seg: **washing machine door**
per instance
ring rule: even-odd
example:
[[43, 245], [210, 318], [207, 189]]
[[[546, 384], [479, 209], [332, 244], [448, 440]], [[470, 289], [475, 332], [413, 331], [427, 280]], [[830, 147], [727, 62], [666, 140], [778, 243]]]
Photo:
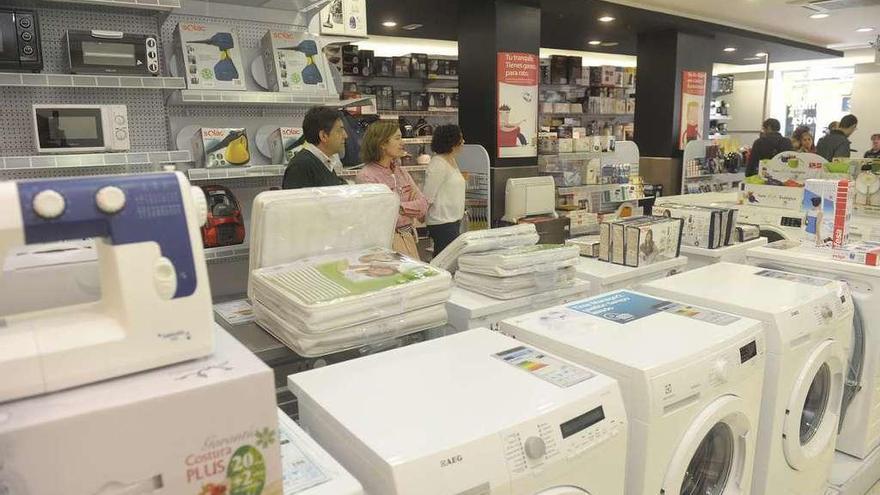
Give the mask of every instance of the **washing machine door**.
[[731, 395], [725, 395], [715, 400], [698, 415], [684, 435], [674, 455], [665, 478], [661, 493], [687, 495], [733, 495], [744, 493], [749, 488], [744, 480], [750, 479], [752, 456], [747, 456], [747, 442], [754, 442], [757, 425], [752, 422], [745, 413], [747, 406], [741, 398]]
[[783, 426], [783, 444], [786, 460], [792, 468], [798, 470], [809, 469], [812, 465], [810, 461], [824, 453], [835, 440], [843, 391], [843, 378], [845, 374], [845, 365], [839, 357], [838, 344], [833, 340], [825, 340], [816, 347], [810, 355], [795, 382], [787, 406], [787, 411]]
[[544, 490], [535, 494], [536, 495], [590, 495], [590, 493], [580, 488], [569, 486], [561, 486]]

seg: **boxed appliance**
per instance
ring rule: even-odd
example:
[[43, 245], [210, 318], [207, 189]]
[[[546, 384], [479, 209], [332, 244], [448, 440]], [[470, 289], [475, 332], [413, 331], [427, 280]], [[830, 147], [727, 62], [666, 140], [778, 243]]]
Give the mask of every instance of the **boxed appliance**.
[[0, 404], [0, 446], [0, 489], [3, 493], [48, 495], [114, 493], [224, 494], [281, 495], [282, 481], [273, 371], [230, 335], [217, 326], [213, 356], [36, 397]]
[[407, 90], [397, 90], [394, 94], [394, 110], [399, 111], [409, 111], [411, 108], [411, 102], [412, 92]]
[[397, 56], [393, 58], [393, 73], [394, 77], [405, 78], [411, 77], [410, 61], [410, 57], [406, 56], [397, 57]]
[[558, 138], [558, 147], [559, 153], [570, 153], [574, 152], [574, 140], [571, 138]]
[[682, 245], [713, 249], [723, 246], [726, 233], [722, 228], [723, 220], [723, 213], [720, 209], [706, 208], [691, 205], [665, 204], [660, 206], [654, 205], [652, 213], [656, 216], [663, 216], [682, 219]]
[[619, 79], [622, 79], [618, 75], [618, 68], [613, 66], [601, 66], [601, 86], [619, 86]]
[[412, 91], [411, 94], [411, 104], [410, 106], [412, 111], [428, 111], [428, 95], [426, 91]]
[[285, 31], [267, 31], [261, 42], [262, 58], [270, 90], [278, 92], [293, 92], [311, 94], [328, 94], [336, 92], [328, 62], [323, 53], [319, 38], [306, 33]]
[[849, 244], [839, 247], [833, 249], [833, 258], [836, 260], [872, 266], [876, 266], [880, 265], [880, 242], [872, 241], [861, 241], [861, 242]]
[[428, 58], [427, 54], [415, 53], [410, 54], [410, 78], [426, 79], [428, 76]]
[[740, 183], [740, 203], [766, 207], [772, 207], [793, 210], [800, 210], [803, 203], [804, 189], [800, 187], [794, 187], [774, 186], [746, 183]]
[[376, 76], [387, 77], [392, 77], [394, 74], [394, 70], [393, 59], [390, 57], [374, 56], [374, 71]]
[[373, 89], [376, 98], [378, 110], [393, 110], [394, 106], [394, 89], [392, 86], [385, 85], [381, 86], [374, 86]]
[[181, 68], [184, 72], [188, 89], [235, 90], [245, 90], [244, 71], [236, 30], [231, 26], [224, 24], [215, 24], [191, 22], [181, 22], [176, 26], [175, 35]]
[[375, 58], [373, 50], [360, 50], [358, 55], [359, 61], [360, 75], [366, 77], [370, 77], [375, 75]]
[[281, 127], [273, 131], [268, 138], [268, 142], [271, 153], [271, 159], [273, 164], [287, 164], [293, 157], [296, 152], [295, 143], [303, 137], [303, 128], [287, 127]]
[[581, 256], [593, 258], [599, 258], [600, 242], [600, 236], [596, 235], [577, 237], [566, 240], [566, 244], [571, 245], [579, 246]]
[[805, 233], [807, 242], [814, 242], [817, 247], [829, 246], [839, 248], [847, 244], [849, 233], [849, 224], [851, 219], [853, 204], [852, 198], [854, 193], [850, 180], [808, 179], [803, 190], [803, 209], [806, 213]]
[[555, 84], [564, 85], [569, 83], [568, 76], [568, 59], [566, 56], [554, 55], [550, 59], [550, 74], [551, 84]]
[[615, 264], [625, 265], [627, 260], [627, 248], [626, 243], [627, 237], [627, 227], [649, 224], [655, 220], [650, 216], [638, 216], [615, 222], [611, 224], [611, 237], [610, 261]]
[[570, 84], [581, 84], [581, 80], [583, 76], [583, 72], [582, 57], [570, 56], [567, 59], [567, 77]]
[[199, 166], [206, 168], [216, 168], [234, 166], [246, 166], [250, 160], [250, 154], [247, 134], [245, 128], [201, 128], [195, 134], [192, 141], [193, 156]]
[[561, 209], [556, 211], [560, 217], [568, 218], [570, 221], [570, 228], [574, 231], [581, 231], [586, 227], [598, 225], [598, 214], [589, 211], [585, 209], [577, 209], [573, 210]]
[[[803, 187], [807, 179], [814, 179], [823, 178], [824, 168], [819, 156], [800, 153], [785, 154], [778, 159], [768, 159], [760, 161], [758, 177], [750, 180], [759, 180], [764, 184], [769, 185], [795, 187]], [[812, 162], [808, 159], [811, 155], [815, 157]]]
[[649, 223], [636, 223], [626, 225], [625, 256], [625, 266], [636, 267], [646, 265], [665, 260], [677, 258], [680, 253], [682, 226], [683, 220], [678, 218], [654, 218]]
[[342, 73], [345, 75], [360, 75], [360, 68], [359, 49], [357, 45], [344, 45], [342, 48], [342, 65], [343, 69]]
[[622, 227], [617, 227], [617, 225], [635, 222], [645, 221], [651, 217], [636, 216], [627, 218], [604, 221], [599, 225], [600, 247], [598, 259], [608, 262], [612, 261], [612, 253], [614, 244], [613, 231], [620, 229], [618, 236], [620, 238], [621, 252], [619, 256], [620, 264], [624, 264], [624, 255], [622, 246], [624, 237]]

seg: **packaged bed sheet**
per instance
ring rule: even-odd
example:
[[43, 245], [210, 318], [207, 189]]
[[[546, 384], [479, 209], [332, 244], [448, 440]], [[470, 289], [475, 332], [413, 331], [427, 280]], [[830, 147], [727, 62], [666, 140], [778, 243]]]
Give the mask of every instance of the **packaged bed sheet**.
[[[249, 272], [264, 267], [270, 267], [326, 253], [354, 251], [372, 247], [390, 248], [398, 215], [399, 197], [383, 184], [362, 184], [341, 186], [262, 192], [254, 198], [249, 233], [250, 252], [249, 261]], [[248, 295], [253, 296], [249, 282]]]
[[[384, 247], [376, 247], [349, 252], [317, 256], [281, 265], [257, 269], [252, 272], [254, 299], [266, 299], [283, 307], [307, 324], [329, 323], [333, 324], [349, 315], [360, 315], [359, 321], [368, 321], [384, 315], [373, 312], [376, 307], [388, 308], [388, 312], [399, 313], [418, 306], [418, 298], [431, 293], [448, 296], [451, 285], [451, 275], [446, 271], [412, 259]], [[416, 300], [416, 306], [408, 306], [410, 300]]]
[[459, 259], [459, 270], [468, 272], [501, 277], [519, 275], [541, 271], [545, 271], [572, 266], [578, 261], [580, 251], [577, 246], [548, 244], [533, 245], [513, 247], [482, 253], [462, 255]]
[[470, 273], [460, 270], [455, 275], [456, 285], [469, 290], [492, 298], [506, 300], [524, 297], [555, 290], [572, 285], [576, 278], [576, 269], [572, 266], [559, 269], [535, 272], [511, 277], [500, 277]]
[[481, 252], [526, 245], [533, 245], [537, 243], [539, 238], [534, 224], [519, 224], [514, 226], [467, 232], [461, 235], [440, 253], [435, 256], [431, 262], [433, 266], [453, 272], [457, 269], [459, 257], [465, 254]]
[[341, 327], [317, 336], [306, 333], [296, 326], [286, 321], [259, 303], [254, 303], [254, 312], [257, 324], [281, 341], [299, 355], [306, 357], [316, 357], [376, 343], [432, 328], [443, 326], [448, 321], [445, 304], [436, 305], [381, 319], [345, 327]]

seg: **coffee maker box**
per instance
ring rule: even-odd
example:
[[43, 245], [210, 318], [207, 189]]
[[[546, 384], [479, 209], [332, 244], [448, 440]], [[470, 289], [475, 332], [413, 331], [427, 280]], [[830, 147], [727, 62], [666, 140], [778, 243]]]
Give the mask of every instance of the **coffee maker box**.
[[567, 62], [568, 78], [569, 84], [577, 85], [582, 83], [583, 74], [582, 57], [569, 56], [571, 57], [567, 57]]
[[250, 158], [250, 152], [246, 128], [202, 128], [197, 131], [192, 140], [192, 150], [194, 159], [199, 166], [206, 168], [218, 168], [244, 166], [248, 165]]
[[261, 40], [262, 57], [267, 80], [270, 91], [328, 95], [337, 93], [331, 74], [329, 64], [322, 50], [322, 44], [318, 38], [302, 32], [278, 31], [268, 31]]
[[342, 47], [342, 57], [343, 75], [360, 75], [360, 68], [359, 49], [357, 45], [346, 45]]
[[553, 55], [550, 59], [550, 74], [551, 84], [555, 84], [564, 85], [569, 83], [568, 76], [568, 58], [565, 56]]
[[215, 326], [215, 351], [207, 357], [57, 392], [0, 404], [0, 489], [3, 493], [53, 495], [113, 493], [224, 494], [282, 495], [282, 475], [273, 371], [225, 331]]
[[428, 79], [428, 54], [414, 53], [410, 55], [410, 77], [420, 79]]
[[270, 135], [268, 139], [269, 148], [271, 151], [272, 164], [287, 164], [298, 150], [295, 144], [303, 135], [303, 129], [294, 127], [283, 127], [274, 130]]
[[189, 89], [231, 90], [245, 90], [244, 71], [237, 34], [234, 28], [226, 24], [187, 22], [180, 22], [175, 29], [175, 42], [179, 59], [178, 66], [183, 73]]
[[391, 57], [387, 57], [375, 56], [374, 61], [373, 68], [376, 76], [387, 77], [391, 77], [394, 75], [393, 60]]
[[395, 56], [397, 57], [393, 57], [393, 73], [394, 77], [401, 78], [407, 78], [411, 77], [410, 62], [410, 57], [406, 56], [399, 57]]

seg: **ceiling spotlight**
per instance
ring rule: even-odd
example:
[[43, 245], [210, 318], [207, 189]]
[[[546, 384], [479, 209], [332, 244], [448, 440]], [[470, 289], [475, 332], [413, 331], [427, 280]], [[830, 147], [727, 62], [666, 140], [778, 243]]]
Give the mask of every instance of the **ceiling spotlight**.
[[855, 30], [858, 32], [862, 32], [862, 33], [866, 32], [870, 32], [874, 30], [874, 28], [870, 27], [862, 27], [864, 28], [859, 28]]
[[423, 24], [413, 23], [415, 24], [410, 24], [402, 26], [401, 29], [409, 31], [412, 31], [423, 27]]
[[598, 40], [591, 40], [587, 43], [590, 45], [596, 46], [602, 44], [602, 41]]
[[764, 52], [760, 52], [755, 54], [755, 57], [762, 58], [767, 57], [768, 55], [768, 54]]
[[615, 20], [615, 17], [605, 15], [607, 16], [598, 17], [598, 21], [605, 23], [611, 22]]
[[824, 19], [829, 17], [829, 14], [825, 13], [818, 13], [808, 16], [812, 19]]
[[384, 27], [388, 27], [390, 28], [395, 27], [397, 26], [397, 22], [388, 20], [390, 21], [386, 21], [382, 22], [382, 24]]
[[725, 52], [734, 52], [738, 49], [734, 47], [727, 47], [722, 50]]

